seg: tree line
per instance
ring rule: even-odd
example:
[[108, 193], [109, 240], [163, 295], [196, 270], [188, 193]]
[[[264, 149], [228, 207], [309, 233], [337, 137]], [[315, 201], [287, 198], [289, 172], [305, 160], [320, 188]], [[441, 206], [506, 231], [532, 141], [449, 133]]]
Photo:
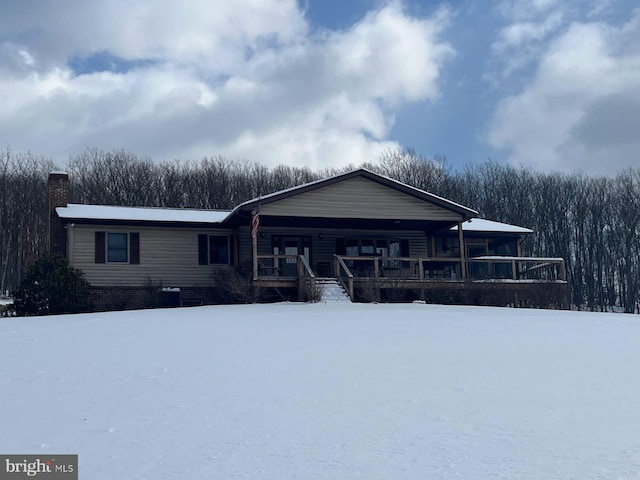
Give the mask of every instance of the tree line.
[[[573, 305], [579, 308], [598, 311], [640, 312], [640, 169], [627, 169], [612, 177], [540, 172], [524, 167], [500, 164], [492, 161], [470, 164], [459, 170], [452, 169], [443, 156], [426, 158], [409, 149], [386, 152], [377, 162], [363, 165], [371, 170], [476, 209], [482, 217], [532, 228], [536, 232], [523, 244], [525, 255], [565, 258]], [[108, 152], [90, 149], [70, 159], [66, 166], [70, 180], [70, 202], [77, 203], [135, 206], [181, 207], [211, 209], [230, 209], [249, 199], [353, 169], [353, 165], [342, 168], [313, 171], [309, 168], [282, 165], [270, 168], [252, 161], [235, 161], [222, 157], [210, 157], [195, 161], [156, 162], [122, 150]], [[6, 147], [0, 151], [0, 286], [1, 291], [15, 291], [28, 265], [45, 252], [47, 245], [47, 208], [46, 185], [48, 172], [58, 168], [50, 160], [27, 153], [15, 153]]]

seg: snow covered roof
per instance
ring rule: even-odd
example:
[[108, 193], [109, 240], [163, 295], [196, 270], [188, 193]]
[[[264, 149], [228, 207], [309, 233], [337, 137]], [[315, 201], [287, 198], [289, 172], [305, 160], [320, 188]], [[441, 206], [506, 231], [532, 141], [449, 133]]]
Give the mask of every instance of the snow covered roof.
[[[496, 233], [530, 234], [532, 234], [534, 230], [514, 225], [483, 219], [475, 218], [462, 223], [463, 232], [473, 232]], [[457, 225], [449, 229], [453, 231], [459, 230]]]
[[128, 207], [93, 205], [70, 204], [65, 207], [57, 207], [56, 211], [59, 217], [66, 219], [107, 220], [162, 222], [207, 223], [220, 223], [228, 217], [230, 211], [155, 208], [145, 207]]

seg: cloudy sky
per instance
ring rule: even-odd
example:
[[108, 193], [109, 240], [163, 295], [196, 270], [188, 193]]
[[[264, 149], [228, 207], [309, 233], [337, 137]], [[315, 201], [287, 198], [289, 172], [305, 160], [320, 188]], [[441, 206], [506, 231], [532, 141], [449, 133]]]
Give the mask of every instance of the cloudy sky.
[[120, 148], [157, 160], [192, 159], [216, 155], [254, 160], [270, 165], [338, 166], [376, 160], [383, 151], [400, 146], [412, 147], [422, 155], [444, 154], [454, 168], [488, 159], [525, 165], [544, 171], [612, 173], [627, 166], [640, 166], [640, 4], [633, 0], [463, 0], [440, 3], [427, 0], [184, 0], [4, 0], [0, 17], [0, 143], [20, 152], [28, 150], [63, 163], [90, 146], [108, 150]]

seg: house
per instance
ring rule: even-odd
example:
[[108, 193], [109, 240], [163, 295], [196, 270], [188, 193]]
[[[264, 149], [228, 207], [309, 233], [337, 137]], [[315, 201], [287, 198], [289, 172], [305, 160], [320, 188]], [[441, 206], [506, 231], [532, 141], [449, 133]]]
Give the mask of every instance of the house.
[[435, 302], [497, 305], [568, 306], [568, 291], [563, 259], [523, 257], [521, 245], [533, 232], [525, 228], [477, 218], [477, 211], [365, 169], [357, 170], [277, 192], [242, 203], [230, 211], [125, 207], [68, 204], [68, 176], [58, 171], [49, 176], [50, 250], [66, 256], [74, 267], [81, 269], [92, 286], [97, 308], [142, 307], [159, 287], [172, 287], [184, 304], [214, 303], [216, 288], [221, 288], [219, 274], [237, 272], [263, 291], [279, 292], [282, 297], [301, 296], [304, 290], [313, 289], [319, 278], [328, 278], [340, 285], [352, 300], [424, 299]]

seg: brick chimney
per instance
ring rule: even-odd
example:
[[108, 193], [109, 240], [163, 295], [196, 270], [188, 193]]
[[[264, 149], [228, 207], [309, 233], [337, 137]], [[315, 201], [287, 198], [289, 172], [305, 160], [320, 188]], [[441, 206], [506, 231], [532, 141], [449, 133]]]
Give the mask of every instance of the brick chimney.
[[67, 232], [65, 227], [55, 211], [56, 207], [66, 207], [68, 202], [69, 188], [68, 173], [55, 171], [49, 174], [47, 187], [48, 193], [48, 212], [49, 252], [53, 254], [58, 254], [66, 257], [67, 243]]

